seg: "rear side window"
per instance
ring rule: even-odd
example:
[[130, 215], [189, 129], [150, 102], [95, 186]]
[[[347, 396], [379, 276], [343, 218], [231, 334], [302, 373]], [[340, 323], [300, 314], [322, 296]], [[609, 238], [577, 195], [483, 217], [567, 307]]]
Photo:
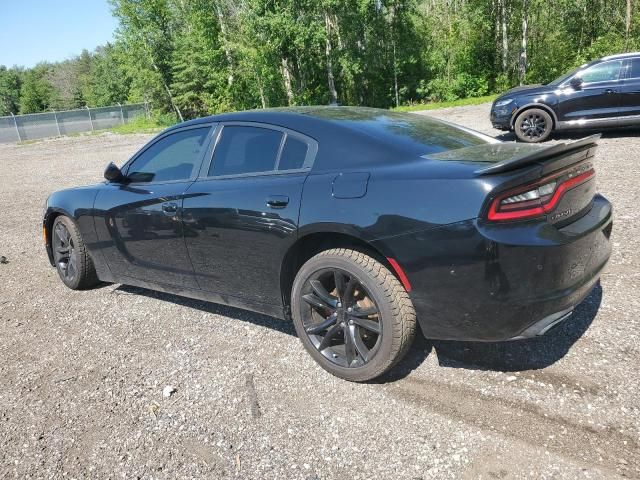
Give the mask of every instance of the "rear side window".
[[230, 125], [224, 127], [214, 153], [208, 176], [218, 176], [265, 172], [274, 171], [283, 135], [280, 131], [257, 127]]
[[206, 127], [185, 130], [168, 135], [154, 143], [135, 159], [128, 169], [127, 177], [133, 182], [156, 182], [186, 180], [191, 178], [199, 167], [203, 151], [210, 128]]
[[278, 170], [284, 170], [301, 169], [303, 166], [307, 155], [308, 149], [307, 143], [290, 135], [288, 135], [284, 146], [278, 166]]
[[627, 77], [631, 79], [635, 78], [636, 79], [640, 78], [640, 58], [634, 58], [630, 60], [629, 71]]

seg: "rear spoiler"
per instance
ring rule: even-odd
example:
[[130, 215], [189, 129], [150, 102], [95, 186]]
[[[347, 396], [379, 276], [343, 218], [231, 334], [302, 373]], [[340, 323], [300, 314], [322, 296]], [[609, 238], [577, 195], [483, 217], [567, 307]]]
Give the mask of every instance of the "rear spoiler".
[[479, 176], [500, 173], [520, 168], [529, 164], [541, 162], [548, 159], [580, 150], [587, 150], [597, 145], [597, 140], [601, 138], [601, 134], [595, 134], [573, 142], [567, 143], [561, 143], [536, 149], [498, 162], [477, 170], [474, 173]]

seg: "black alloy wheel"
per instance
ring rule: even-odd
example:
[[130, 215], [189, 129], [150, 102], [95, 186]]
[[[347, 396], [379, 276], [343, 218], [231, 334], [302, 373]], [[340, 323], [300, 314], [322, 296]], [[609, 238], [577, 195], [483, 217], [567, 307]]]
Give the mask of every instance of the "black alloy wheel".
[[536, 143], [546, 140], [550, 135], [552, 128], [552, 120], [549, 114], [543, 110], [534, 108], [523, 112], [516, 118], [515, 125], [515, 133], [520, 140], [530, 143]]
[[408, 294], [401, 283], [385, 265], [365, 252], [343, 248], [337, 248], [321, 252], [308, 260], [298, 271], [293, 284], [291, 296], [291, 311], [296, 331], [305, 348], [321, 367], [334, 375], [350, 381], [368, 381], [385, 373], [403, 357], [413, 341], [416, 328], [415, 312]]
[[302, 299], [311, 307], [303, 319], [305, 332], [312, 343], [319, 352], [330, 361], [340, 366], [349, 368], [362, 366], [375, 356], [383, 333], [379, 310], [366, 289], [354, 275], [339, 268], [321, 270], [308, 279], [303, 290]]
[[78, 255], [70, 232], [66, 225], [62, 222], [57, 222], [54, 228], [52, 242], [53, 253], [56, 266], [60, 275], [65, 282], [73, 283], [78, 275]]
[[87, 250], [81, 235], [75, 223], [69, 218], [65, 216], [58, 216], [53, 223], [50, 237], [54, 263], [61, 279], [66, 286], [76, 290], [90, 288], [99, 283], [93, 262]]

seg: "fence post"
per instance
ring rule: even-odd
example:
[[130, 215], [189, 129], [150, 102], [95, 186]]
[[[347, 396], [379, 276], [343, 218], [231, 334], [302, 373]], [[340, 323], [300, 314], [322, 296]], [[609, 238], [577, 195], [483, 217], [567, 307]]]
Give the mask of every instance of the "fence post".
[[122, 103], [118, 102], [118, 106], [120, 107], [121, 119], [122, 124], [124, 125], [125, 122], [124, 119], [123, 109], [121, 104]]
[[86, 104], [85, 107], [86, 108], [88, 113], [91, 126], [91, 130], [92, 132], [94, 131], [94, 127], [91, 115], [91, 112], [88, 106]]
[[19, 141], [21, 142], [22, 140], [21, 136], [17, 123], [16, 116], [11, 112], [10, 112], [12, 117], [13, 117], [16, 133], [17, 133]]
[[56, 124], [58, 135], [59, 136], [61, 136], [61, 133], [59, 124], [57, 116], [57, 114], [54, 108], [52, 108], [52, 112], [53, 111]]

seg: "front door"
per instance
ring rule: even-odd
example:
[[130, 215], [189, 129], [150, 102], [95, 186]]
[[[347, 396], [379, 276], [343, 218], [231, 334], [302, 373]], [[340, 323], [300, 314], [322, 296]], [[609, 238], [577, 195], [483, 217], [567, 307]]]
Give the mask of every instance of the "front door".
[[116, 278], [124, 282], [129, 278], [155, 283], [196, 289], [197, 285], [184, 242], [184, 233], [182, 223], [182, 211], [184, 194], [197, 176], [210, 138], [211, 126], [200, 126], [170, 132], [145, 148], [123, 169], [127, 179], [120, 183], [112, 183], [100, 191], [96, 200], [96, 229], [109, 267]]
[[183, 206], [184, 215], [185, 241], [201, 289], [240, 299], [245, 303], [280, 304], [280, 271], [284, 255], [296, 239], [302, 189], [317, 147], [315, 142], [294, 132], [276, 128], [238, 123], [228, 123], [219, 128], [218, 137], [210, 166], [201, 178], [188, 189]]
[[619, 112], [621, 100], [621, 82], [622, 60], [613, 60], [594, 65], [577, 74], [582, 80], [582, 84], [578, 87], [566, 89], [562, 91], [558, 107], [558, 120], [574, 127], [587, 126], [615, 126]]

